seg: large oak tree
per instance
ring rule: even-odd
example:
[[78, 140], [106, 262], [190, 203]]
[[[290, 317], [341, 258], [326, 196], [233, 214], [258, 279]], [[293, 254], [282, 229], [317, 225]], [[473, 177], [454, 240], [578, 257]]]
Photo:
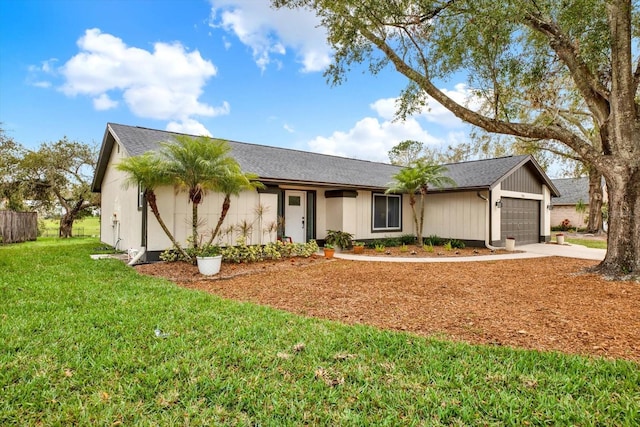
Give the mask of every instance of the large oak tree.
[[[490, 132], [530, 139], [554, 141], [572, 150], [581, 161], [601, 174], [606, 181], [609, 194], [609, 219], [608, 252], [597, 270], [616, 275], [640, 272], [640, 113], [637, 96], [640, 79], [640, 62], [635, 54], [640, 40], [638, 12], [630, 0], [445, 0], [272, 0], [276, 7], [308, 8], [316, 12], [328, 33], [328, 40], [335, 50], [333, 62], [326, 73], [331, 83], [340, 84], [351, 68], [365, 63], [374, 74], [389, 64], [408, 79], [408, 86], [401, 95], [397, 113], [402, 117], [422, 109], [430, 96], [464, 121]], [[466, 75], [469, 86], [482, 101], [483, 108], [475, 110], [455, 101], [437, 87], [443, 80]], [[580, 131], [580, 113], [584, 107], [598, 130], [599, 140], [596, 145]]]

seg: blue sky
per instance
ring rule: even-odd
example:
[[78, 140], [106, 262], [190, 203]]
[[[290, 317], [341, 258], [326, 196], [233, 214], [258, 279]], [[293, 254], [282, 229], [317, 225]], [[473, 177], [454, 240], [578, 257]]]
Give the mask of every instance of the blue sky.
[[[206, 134], [219, 138], [387, 162], [387, 151], [401, 140], [412, 139], [429, 144], [454, 144], [467, 138], [468, 128], [437, 104], [404, 122], [394, 121], [395, 99], [407, 82], [390, 68], [375, 77], [362, 70], [353, 70], [341, 86], [331, 87], [322, 74], [331, 58], [331, 51], [314, 15], [301, 11], [271, 10], [267, 0], [93, 0], [0, 0], [0, 122], [7, 135], [29, 148], [35, 148], [42, 142], [56, 141], [64, 136], [87, 143], [101, 143], [107, 122], [112, 122], [194, 134]], [[448, 82], [442, 85], [455, 100], [464, 101], [469, 94], [462, 82]]]

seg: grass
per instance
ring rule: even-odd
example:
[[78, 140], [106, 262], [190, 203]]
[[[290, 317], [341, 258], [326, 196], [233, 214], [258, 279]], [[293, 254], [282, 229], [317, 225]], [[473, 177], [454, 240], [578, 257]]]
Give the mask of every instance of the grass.
[[[87, 217], [74, 221], [73, 229], [73, 235], [85, 237], [98, 236], [100, 235], [100, 217]], [[45, 230], [43, 234], [44, 237], [53, 237], [58, 236], [59, 226], [59, 219], [44, 219], [45, 226]]]
[[[590, 248], [601, 249], [607, 249], [607, 240], [587, 239], [573, 238], [565, 235], [565, 243], [580, 245]], [[552, 239], [555, 239], [556, 234], [561, 232], [552, 232]]]
[[589, 248], [603, 249], [607, 249], [607, 241], [605, 240], [582, 239], [576, 238], [569, 238], [565, 237], [565, 242], [567, 243], [581, 245], [585, 246]]
[[[90, 260], [100, 243], [94, 239], [44, 240], [0, 247], [0, 425], [468, 425], [637, 425], [640, 418], [640, 368], [635, 363], [449, 342], [308, 318], [251, 304], [228, 301], [200, 292], [182, 289], [165, 280], [141, 276], [118, 260]], [[167, 337], [157, 337], [154, 329], [161, 329]]]

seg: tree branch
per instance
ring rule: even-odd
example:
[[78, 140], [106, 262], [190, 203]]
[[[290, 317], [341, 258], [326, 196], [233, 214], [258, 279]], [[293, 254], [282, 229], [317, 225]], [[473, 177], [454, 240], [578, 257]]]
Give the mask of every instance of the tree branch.
[[604, 123], [609, 116], [609, 98], [610, 94], [607, 88], [603, 86], [580, 58], [576, 48], [567, 35], [563, 33], [556, 23], [545, 21], [540, 13], [530, 13], [525, 18], [525, 23], [535, 31], [545, 36], [549, 41], [551, 47], [562, 61], [568, 68], [578, 89], [584, 98], [599, 123]]
[[564, 143], [586, 160], [592, 162], [596, 159], [603, 162], [598, 152], [591, 145], [575, 134], [557, 124], [543, 125], [527, 123], [513, 123], [487, 117], [459, 104], [437, 88], [427, 76], [421, 74], [402, 60], [394, 50], [382, 39], [365, 27], [361, 27], [360, 30], [362, 35], [380, 49], [390, 60], [398, 71], [419, 85], [424, 91], [456, 116], [462, 120], [491, 132], [504, 134], [534, 139], [553, 139]]

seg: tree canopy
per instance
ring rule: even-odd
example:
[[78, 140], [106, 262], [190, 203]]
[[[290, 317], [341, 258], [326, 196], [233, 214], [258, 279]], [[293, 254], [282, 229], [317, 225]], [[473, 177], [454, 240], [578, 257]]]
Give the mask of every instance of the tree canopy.
[[[399, 97], [398, 116], [402, 118], [421, 110], [431, 100], [435, 100], [462, 120], [489, 132], [514, 136], [531, 141], [541, 141], [570, 151], [586, 165], [601, 173], [606, 181], [609, 194], [609, 227], [607, 255], [597, 270], [616, 275], [640, 271], [640, 126], [640, 119], [637, 93], [640, 80], [640, 62], [636, 52], [640, 35], [640, 22], [637, 5], [629, 0], [530, 1], [484, 0], [272, 0], [275, 7], [298, 7], [311, 9], [317, 14], [328, 33], [328, 40], [335, 50], [334, 59], [325, 74], [332, 84], [343, 83], [352, 67], [365, 63], [373, 74], [389, 65], [407, 78], [408, 84]], [[474, 100], [473, 104], [458, 103], [439, 88], [442, 82], [465, 75]], [[596, 138], [587, 138], [582, 130], [592, 125]]]

